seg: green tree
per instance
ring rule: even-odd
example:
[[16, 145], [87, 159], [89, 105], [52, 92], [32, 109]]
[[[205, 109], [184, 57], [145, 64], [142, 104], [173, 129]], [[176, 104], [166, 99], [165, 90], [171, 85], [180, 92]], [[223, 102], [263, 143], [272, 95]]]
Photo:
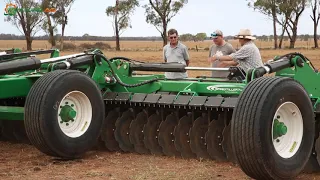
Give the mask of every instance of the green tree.
[[185, 34], [183, 34], [179, 35], [179, 39], [182, 41], [193, 41], [194, 39], [194, 35], [193, 35], [189, 33]]
[[205, 33], [197, 33], [195, 36], [196, 40], [199, 41], [203, 41], [207, 38], [207, 34]]
[[9, 22], [16, 26], [19, 30], [20, 32], [24, 34], [26, 41], [27, 46], [27, 50], [32, 50], [32, 43], [34, 35], [40, 30], [41, 30], [41, 23], [43, 22], [44, 18], [44, 14], [41, 12], [31, 12], [31, 9], [36, 8], [41, 6], [41, 1], [29, 0], [12, 0], [6, 3], [11, 3], [16, 5], [19, 9], [21, 8], [25, 10], [23, 11], [15, 11], [15, 13], [10, 15], [5, 16], [5, 21]]
[[149, 0], [149, 3], [143, 6], [145, 8], [146, 18], [146, 22], [155, 26], [155, 27], [160, 33], [163, 40], [163, 45], [164, 47], [167, 43], [167, 30], [168, 24], [171, 20], [188, 2], [187, 0]]
[[119, 37], [124, 31], [126, 29], [129, 27], [131, 28], [130, 17], [133, 12], [134, 12], [135, 8], [139, 6], [139, 4], [138, 0], [121, 0], [123, 1], [116, 0], [115, 6], [111, 6], [107, 7], [106, 12], [107, 16], [112, 16], [113, 18], [114, 29], [115, 33], [116, 41], [116, 50], [119, 51], [120, 51], [120, 39]]

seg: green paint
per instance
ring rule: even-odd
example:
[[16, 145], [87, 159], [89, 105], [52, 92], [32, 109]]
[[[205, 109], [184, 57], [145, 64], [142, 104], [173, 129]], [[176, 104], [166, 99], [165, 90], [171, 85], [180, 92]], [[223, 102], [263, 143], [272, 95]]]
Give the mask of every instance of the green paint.
[[75, 118], [77, 113], [76, 112], [70, 105], [65, 105], [61, 107], [60, 106], [61, 110], [59, 116], [60, 116], [63, 122], [65, 122], [74, 121], [74, 117]]
[[274, 120], [273, 129], [273, 139], [276, 139], [286, 134], [287, 132], [287, 127], [283, 122], [279, 122], [279, 120], [277, 119]]
[[0, 120], [23, 120], [24, 116], [24, 109], [23, 107], [7, 106], [0, 106]]
[[[93, 55], [92, 64], [88, 65], [81, 65], [81, 67], [76, 67], [85, 73], [94, 80], [103, 93], [106, 92], [122, 92], [141, 93], [170, 92], [177, 93], [177, 97], [184, 94], [189, 94], [193, 96], [215, 96], [220, 95], [227, 96], [239, 96], [250, 80], [254, 79], [254, 76], [247, 75], [246, 79], [242, 82], [233, 82], [229, 81], [221, 82], [214, 78], [190, 78], [178, 81], [165, 79], [164, 73], [153, 74], [149, 75], [132, 75], [132, 72], [130, 68], [130, 62], [123, 61], [116, 59], [109, 63], [95, 54], [92, 53], [99, 53], [98, 48], [87, 52]], [[30, 89], [35, 81], [43, 75], [41, 74], [55, 70], [51, 68], [56, 62], [49, 63], [43, 64], [36, 74], [34, 69], [9, 75], [0, 76], [0, 99], [9, 98], [26, 97]], [[320, 87], [316, 82], [320, 82], [319, 74], [314, 71], [308, 61], [304, 61], [304, 67], [299, 67], [297, 62], [300, 57], [296, 56], [291, 59], [293, 66], [292, 68], [286, 68], [276, 72], [276, 76], [289, 77], [294, 79], [301, 83], [307, 91], [310, 97], [316, 102], [315, 107], [320, 101]], [[66, 120], [70, 120], [77, 114], [69, 109], [67, 114], [64, 110], [61, 116]], [[55, 50], [50, 56], [51, 58], [60, 56], [59, 50]], [[127, 85], [140, 84], [135, 87], [126, 87], [119, 83], [119, 81]], [[161, 79], [150, 83], [141, 84], [147, 81], [159, 78]], [[277, 131], [278, 134], [283, 134], [282, 128], [279, 129], [282, 131]], [[23, 60], [18, 54], [13, 58], [20, 58]], [[66, 58], [58, 61], [66, 61]], [[0, 114], [3, 112], [0, 108]]]

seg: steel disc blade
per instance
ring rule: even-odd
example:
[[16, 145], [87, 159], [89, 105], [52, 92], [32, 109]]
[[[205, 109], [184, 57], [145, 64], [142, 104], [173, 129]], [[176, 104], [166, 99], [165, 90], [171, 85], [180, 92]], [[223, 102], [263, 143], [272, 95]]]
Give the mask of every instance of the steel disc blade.
[[118, 108], [109, 112], [106, 117], [104, 122], [101, 134], [101, 139], [104, 143], [105, 147], [110, 151], [119, 151], [121, 150], [117, 141], [116, 140], [114, 135], [115, 127], [116, 120], [119, 118], [120, 114], [119, 110]]
[[143, 129], [144, 139], [143, 141], [146, 148], [149, 149], [151, 154], [156, 155], [163, 155], [162, 148], [159, 144], [158, 141], [158, 131], [160, 124], [162, 120], [160, 115], [156, 113], [154, 114], [152, 114], [148, 119], [148, 121], [145, 125]]
[[174, 136], [174, 129], [175, 127], [178, 123], [178, 118], [173, 112], [166, 117], [165, 121], [161, 122], [159, 129], [159, 139], [158, 137], [159, 144], [162, 148], [164, 154], [168, 156], [180, 156], [180, 152], [175, 148], [174, 141], [175, 137]]
[[115, 134], [115, 138], [119, 144], [119, 147], [125, 152], [134, 152], [134, 147], [131, 143], [129, 137], [129, 129], [131, 121], [134, 119], [134, 115], [132, 111], [130, 109], [126, 111], [125, 111], [120, 118], [117, 119], [116, 124], [116, 128], [114, 134]]
[[[320, 164], [319, 166], [320, 162], [320, 138], [319, 134], [316, 134], [316, 140], [314, 144], [314, 149], [306, 166], [305, 169], [306, 172], [319, 172], [320, 170]], [[317, 127], [319, 127], [318, 125]]]
[[231, 125], [229, 122], [229, 125], [224, 128], [223, 133], [222, 148], [225, 153], [226, 153], [227, 157], [228, 160], [234, 163], [236, 163], [236, 159], [233, 152], [232, 148], [231, 135]]
[[207, 146], [205, 140], [205, 133], [207, 132], [208, 128], [208, 121], [206, 115], [205, 117], [201, 116], [203, 117], [198, 117], [193, 123], [193, 125], [191, 129], [190, 130], [190, 145], [192, 152], [194, 152], [197, 156], [197, 158], [210, 159], [211, 159], [207, 151]]
[[2, 128], [0, 130], [1, 130], [2, 138], [4, 141], [17, 142], [17, 140], [14, 135], [14, 125], [12, 121], [10, 120], [3, 120], [2, 123]]
[[222, 140], [223, 134], [222, 134], [224, 127], [224, 122], [221, 120], [212, 120], [209, 125], [208, 131], [206, 133], [207, 151], [210, 156], [214, 159], [218, 161], [227, 161], [227, 157], [222, 148]]
[[144, 137], [143, 130], [144, 125], [147, 123], [147, 118], [148, 120], [147, 114], [143, 111], [139, 113], [138, 113], [135, 119], [133, 120], [132, 121], [130, 125], [130, 131], [129, 135], [130, 141], [134, 146], [135, 151], [141, 154], [149, 154], [150, 152], [145, 146], [143, 141]]
[[313, 151], [307, 163], [304, 168], [303, 173], [313, 173], [318, 172], [320, 171], [320, 167], [318, 162], [317, 159], [317, 153]]
[[14, 125], [13, 134], [14, 136], [20, 143], [31, 144], [31, 143], [28, 138], [27, 134], [25, 130], [24, 122], [22, 121], [13, 121], [13, 127]]
[[174, 143], [176, 148], [181, 154], [182, 157], [185, 158], [196, 158], [196, 154], [192, 152], [191, 148], [190, 147], [190, 140], [189, 133], [190, 129], [192, 126], [192, 117], [190, 116], [183, 116], [179, 121], [178, 125], [175, 127], [174, 132], [175, 139]]
[[2, 120], [0, 120], [0, 140], [3, 140], [2, 135]]

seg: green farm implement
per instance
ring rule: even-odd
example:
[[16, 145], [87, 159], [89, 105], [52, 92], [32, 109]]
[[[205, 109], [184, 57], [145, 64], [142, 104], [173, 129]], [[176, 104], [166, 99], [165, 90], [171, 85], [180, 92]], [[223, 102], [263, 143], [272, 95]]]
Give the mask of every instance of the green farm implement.
[[[247, 175], [256, 179], [290, 179], [305, 171], [319, 171], [320, 149], [318, 121], [320, 110], [320, 86], [315, 82], [320, 82], [319, 74], [308, 59], [299, 53], [291, 53], [277, 58], [256, 69], [252, 69], [245, 73], [239, 67], [223, 68], [189, 67], [175, 63], [146, 63], [123, 57], [108, 58], [99, 50], [91, 50], [78, 54], [40, 59], [34, 57], [0, 62], [0, 119], [2, 123], [2, 135], [11, 140], [27, 141], [47, 155], [66, 159], [82, 158], [80, 157], [100, 142], [110, 151], [134, 152], [144, 154], [175, 156], [185, 158], [201, 158], [219, 161], [230, 161], [238, 164]], [[161, 72], [209, 71], [221, 71], [230, 72], [227, 78], [202, 77], [181, 79], [168, 79], [162, 74], [146, 73], [144, 71]]]

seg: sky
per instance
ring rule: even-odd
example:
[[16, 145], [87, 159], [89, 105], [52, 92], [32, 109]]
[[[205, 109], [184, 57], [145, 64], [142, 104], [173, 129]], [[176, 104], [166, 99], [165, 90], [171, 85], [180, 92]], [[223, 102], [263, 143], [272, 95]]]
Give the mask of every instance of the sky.
[[[224, 35], [234, 35], [238, 33], [240, 29], [250, 29], [253, 35], [269, 35], [273, 34], [272, 21], [266, 16], [248, 7], [246, 0], [189, 0], [188, 4], [183, 7], [176, 16], [172, 18], [171, 22], [169, 23], [168, 28], [174, 28], [178, 30], [179, 34], [189, 33], [194, 34], [201, 32], [205, 32], [209, 36], [215, 29], [219, 29], [223, 31]], [[107, 6], [114, 5], [115, 0], [76, 0], [68, 17], [69, 22], [65, 30], [65, 36], [81, 36], [87, 33], [94, 36], [113, 36], [112, 19], [105, 14]], [[138, 36], [160, 36], [160, 34], [153, 25], [146, 23], [145, 11], [142, 5], [148, 3], [148, 0], [139, 0], [141, 6], [136, 9], [131, 17], [132, 28], [128, 28], [121, 36], [129, 36], [133, 37]], [[310, 17], [311, 13], [310, 7], [303, 12], [303, 13], [298, 26], [298, 34], [313, 34], [313, 23]], [[4, 13], [0, 13], [0, 33], [8, 33], [22, 35], [20, 31], [14, 26], [9, 23], [4, 21]], [[5, 0], [0, 0], [0, 7], [5, 8]], [[43, 35], [45, 32], [40, 32], [35, 35]], [[61, 32], [61, 28], [59, 28], [59, 33]], [[280, 33], [280, 26], [279, 28], [279, 35]]]

